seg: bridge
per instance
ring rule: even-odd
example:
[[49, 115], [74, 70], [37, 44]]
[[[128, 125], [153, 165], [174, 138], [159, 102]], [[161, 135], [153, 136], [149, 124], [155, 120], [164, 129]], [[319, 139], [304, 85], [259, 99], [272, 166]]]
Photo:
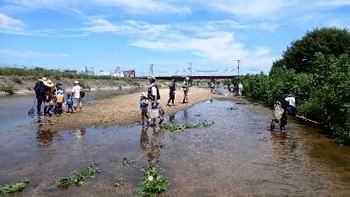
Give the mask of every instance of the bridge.
[[[192, 81], [193, 80], [224, 80], [228, 79], [227, 80], [237, 77], [237, 75], [218, 75], [216, 76], [189, 76]], [[158, 80], [170, 80], [174, 79], [178, 81], [180, 81], [184, 80], [187, 76], [159, 76], [155, 78]], [[139, 79], [146, 79], [149, 77], [136, 77]]]

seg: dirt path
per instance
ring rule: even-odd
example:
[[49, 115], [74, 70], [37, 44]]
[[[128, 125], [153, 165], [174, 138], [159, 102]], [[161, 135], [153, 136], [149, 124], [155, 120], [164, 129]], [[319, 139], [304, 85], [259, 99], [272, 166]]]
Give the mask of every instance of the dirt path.
[[[42, 124], [43, 129], [45, 129], [46, 125], [50, 128], [54, 128], [60, 130], [72, 128], [84, 128], [88, 126], [101, 125], [105, 126], [114, 125], [127, 125], [132, 124], [141, 119], [139, 105], [140, 93], [136, 93], [134, 94], [124, 95], [116, 97], [116, 98], [100, 100], [90, 106], [84, 107], [82, 111], [75, 114], [63, 114], [59, 117], [54, 117], [50, 118], [52, 124]], [[165, 111], [166, 115], [171, 115], [178, 111], [187, 109], [188, 108], [199, 102], [215, 98], [222, 97], [219, 95], [210, 94], [209, 90], [197, 88], [191, 88], [189, 94], [189, 103], [185, 104], [181, 104], [183, 97], [183, 91], [179, 90], [176, 93], [176, 97], [175, 102], [177, 106], [167, 107], [165, 106], [168, 99], [168, 89], [160, 89], [161, 98], [161, 105]]]

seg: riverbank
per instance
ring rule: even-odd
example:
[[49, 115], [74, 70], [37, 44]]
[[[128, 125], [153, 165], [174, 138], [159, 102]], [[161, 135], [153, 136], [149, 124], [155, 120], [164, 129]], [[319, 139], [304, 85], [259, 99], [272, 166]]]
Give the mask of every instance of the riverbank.
[[[136, 94], [123, 95], [113, 98], [100, 100], [93, 103], [92, 105], [83, 107], [82, 112], [71, 114], [65, 113], [58, 117], [44, 118], [49, 121], [40, 122], [39, 125], [42, 129], [51, 129], [60, 130], [78, 128], [83, 128], [93, 126], [127, 125], [134, 124], [141, 119], [140, 111], [139, 107], [140, 93], [134, 93]], [[189, 103], [185, 104], [181, 104], [183, 97], [183, 91], [177, 91], [175, 102], [177, 106], [169, 107], [165, 106], [168, 99], [168, 89], [160, 89], [161, 98], [161, 104], [167, 116], [174, 114], [178, 111], [184, 110], [189, 108], [195, 104], [207, 100], [223, 97], [223, 96], [212, 94], [207, 89], [195, 88], [191, 88], [189, 94]]]
[[[84, 88], [92, 91], [97, 90], [108, 90], [128, 88], [137, 87], [148, 87], [149, 85], [148, 80], [134, 79], [94, 79], [72, 78], [61, 78], [57, 79], [51, 79], [54, 84], [59, 83], [63, 83], [63, 88], [67, 90], [71, 90], [75, 81], [78, 80]], [[5, 86], [9, 86], [13, 88], [15, 94], [22, 95], [31, 94], [35, 94], [33, 89], [39, 77], [33, 76], [0, 76], [0, 87]], [[159, 82], [160, 88], [168, 83], [160, 81]], [[0, 91], [0, 96], [8, 95], [4, 91]]]

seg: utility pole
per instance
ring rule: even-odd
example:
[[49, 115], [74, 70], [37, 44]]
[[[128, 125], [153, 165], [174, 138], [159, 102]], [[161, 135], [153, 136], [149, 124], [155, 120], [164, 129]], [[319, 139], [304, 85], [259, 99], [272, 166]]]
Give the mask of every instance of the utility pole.
[[240, 66], [239, 68], [241, 60], [237, 60], [238, 64], [238, 77], [240, 75], [239, 72]]
[[192, 76], [192, 64], [194, 63], [190, 62], [189, 63], [189, 68], [188, 66], [189, 76]]
[[152, 77], [153, 75], [153, 64], [151, 64], [149, 68], [149, 77]]

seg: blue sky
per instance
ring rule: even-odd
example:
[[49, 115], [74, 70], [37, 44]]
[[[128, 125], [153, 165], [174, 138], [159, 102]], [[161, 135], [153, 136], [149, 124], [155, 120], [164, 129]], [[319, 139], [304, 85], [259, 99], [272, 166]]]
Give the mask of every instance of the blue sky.
[[93, 67], [97, 70], [113, 70], [119, 65], [123, 70], [130, 69], [135, 69], [138, 76], [147, 74], [150, 63], [154, 65], [155, 75], [187, 74], [188, 62], [193, 62], [194, 75], [206, 75], [210, 74], [229, 75], [237, 73], [237, 59], [241, 60], [241, 74], [252, 73], [269, 72], [273, 61], [281, 57], [282, 53], [293, 40], [300, 39], [306, 32], [318, 27], [327, 27], [350, 28], [350, 0], [238, 0], [0, 0], [0, 63], [55, 68], [83, 70], [85, 66]]

